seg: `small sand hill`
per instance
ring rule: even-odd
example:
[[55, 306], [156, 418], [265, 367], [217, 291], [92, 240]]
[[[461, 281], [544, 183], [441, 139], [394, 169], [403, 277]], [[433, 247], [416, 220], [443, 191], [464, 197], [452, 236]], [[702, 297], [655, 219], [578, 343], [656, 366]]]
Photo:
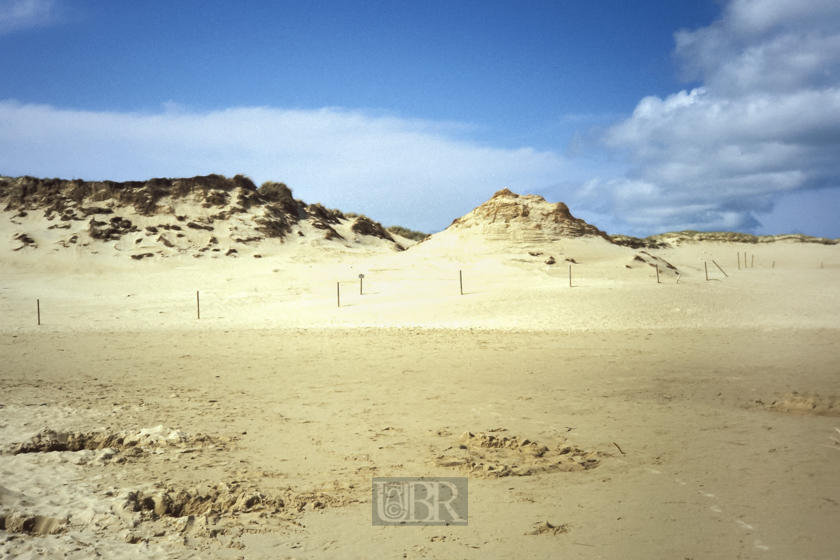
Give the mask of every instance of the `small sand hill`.
[[545, 270], [571, 264], [592, 264], [596, 262], [623, 262], [632, 257], [632, 250], [613, 244], [606, 233], [580, 219], [574, 217], [564, 202], [552, 203], [537, 195], [520, 195], [504, 189], [497, 192], [487, 201], [462, 217], [455, 219], [447, 229], [431, 236], [411, 249], [410, 253], [457, 260], [490, 259], [502, 259], [506, 264], [520, 265], [530, 270], [535, 266]]
[[238, 175], [231, 179], [217, 175], [182, 179], [154, 179], [143, 182], [91, 182], [72, 180], [0, 177], [0, 219], [2, 242], [10, 251], [41, 252], [72, 250], [78, 253], [114, 254], [136, 259], [189, 255], [197, 258], [250, 255], [257, 257], [278, 253], [290, 246], [319, 247], [362, 252], [402, 250], [414, 242], [389, 232], [380, 224], [364, 216], [349, 218], [339, 211], [294, 199], [291, 191], [284, 183], [266, 183], [259, 189], [246, 177]]
[[567, 205], [562, 202], [554, 204], [547, 202], [543, 197], [535, 195], [517, 195], [506, 188], [495, 193], [491, 199], [467, 214], [455, 220], [445, 232], [480, 233], [485, 239], [517, 242], [536, 243], [556, 240], [562, 238], [574, 238], [588, 236], [610, 239], [604, 232], [580, 219], [572, 216]]

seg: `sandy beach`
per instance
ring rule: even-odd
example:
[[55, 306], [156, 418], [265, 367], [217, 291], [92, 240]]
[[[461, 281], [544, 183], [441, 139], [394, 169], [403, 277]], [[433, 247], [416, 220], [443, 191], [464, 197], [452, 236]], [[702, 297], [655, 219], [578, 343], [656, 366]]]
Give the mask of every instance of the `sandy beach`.
[[[517, 243], [449, 230], [401, 253], [385, 247], [240, 246], [236, 256], [198, 259], [187, 253], [134, 261], [104, 242], [107, 251], [30, 249], [1, 253], [0, 509], [3, 514], [0, 555], [13, 558], [443, 558], [835, 558], [840, 547], [840, 386], [839, 379], [840, 255], [836, 245], [779, 241], [768, 243], [693, 242], [659, 249], [624, 248], [593, 236]], [[469, 476], [469, 524], [465, 527], [372, 527], [372, 476]]]

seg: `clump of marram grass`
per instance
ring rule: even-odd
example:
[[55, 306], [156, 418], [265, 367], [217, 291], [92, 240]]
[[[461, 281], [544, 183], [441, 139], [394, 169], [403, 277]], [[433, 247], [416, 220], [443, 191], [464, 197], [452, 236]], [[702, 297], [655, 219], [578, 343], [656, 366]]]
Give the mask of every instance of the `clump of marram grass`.
[[420, 242], [429, 237], [431, 235], [429, 234], [418, 231], [413, 230], [400, 226], [391, 226], [387, 228], [389, 232], [403, 237], [409, 239]]
[[262, 184], [258, 190], [259, 195], [267, 202], [279, 202], [290, 199], [293, 199], [291, 190], [285, 183], [279, 182], [273, 182], [267, 181]]

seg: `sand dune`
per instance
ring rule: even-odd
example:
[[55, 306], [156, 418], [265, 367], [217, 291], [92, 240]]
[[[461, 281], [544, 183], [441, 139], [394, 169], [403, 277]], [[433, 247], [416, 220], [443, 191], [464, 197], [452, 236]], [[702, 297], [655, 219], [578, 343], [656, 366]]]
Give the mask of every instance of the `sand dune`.
[[[6, 180], [0, 216], [0, 298], [3, 389], [0, 396], [0, 555], [11, 557], [213, 558], [832, 558], [840, 548], [840, 457], [837, 434], [840, 249], [832, 240], [681, 233], [644, 240], [607, 236], [560, 205], [503, 191], [450, 227], [418, 244], [388, 232], [376, 222], [296, 201], [279, 186], [262, 194], [241, 179], [127, 184], [28, 184]], [[370, 485], [372, 476], [469, 476], [468, 527], [372, 527]]]

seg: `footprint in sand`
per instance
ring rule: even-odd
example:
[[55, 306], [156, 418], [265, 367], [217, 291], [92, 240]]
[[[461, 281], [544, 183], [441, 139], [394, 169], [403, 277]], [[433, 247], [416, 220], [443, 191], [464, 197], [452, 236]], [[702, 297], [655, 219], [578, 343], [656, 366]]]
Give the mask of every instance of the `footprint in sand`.
[[[755, 527], [737, 518], [735, 522], [742, 528], [746, 530], [755, 530]], [[766, 546], [757, 539], [755, 542], [755, 547], [761, 550], [769, 550], [770, 547]], [[705, 497], [717, 499], [717, 495], [698, 490], [697, 493]], [[722, 509], [715, 505], [709, 507], [709, 509], [715, 513], [722, 513]], [[653, 474], [662, 474], [662, 472], [651, 468], [646, 468], [647, 471]], [[674, 478], [675, 482], [685, 487], [686, 483], [678, 478]]]
[[743, 528], [747, 530], [752, 530], [755, 528], [754, 527], [746, 523], [741, 520], [736, 520], [736, 523]]

